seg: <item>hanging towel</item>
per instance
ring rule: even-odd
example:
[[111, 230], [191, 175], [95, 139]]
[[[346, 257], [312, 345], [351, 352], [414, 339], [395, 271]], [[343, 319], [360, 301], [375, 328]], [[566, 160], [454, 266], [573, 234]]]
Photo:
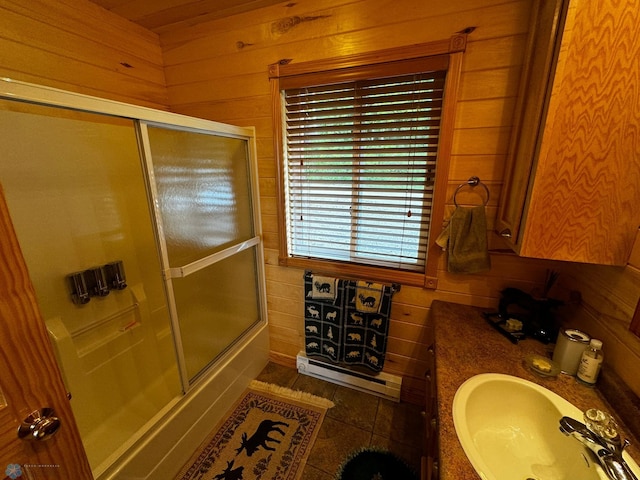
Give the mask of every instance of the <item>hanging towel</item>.
[[356, 309], [361, 312], [376, 313], [380, 311], [381, 301], [384, 285], [380, 284], [363, 281], [357, 281], [355, 299]]
[[311, 284], [312, 288], [311, 293], [311, 297], [316, 300], [335, 300], [337, 293], [337, 279], [332, 277], [322, 276], [312, 274], [312, 280]]
[[[368, 282], [344, 281], [345, 292], [344, 297], [345, 301], [343, 333], [344, 342], [342, 362], [348, 365], [359, 365], [367, 367], [375, 372], [381, 371], [384, 365], [386, 353], [388, 333], [389, 329], [393, 290], [391, 286], [375, 284]], [[359, 295], [363, 292], [368, 291], [367, 296], [371, 296], [371, 290], [362, 287], [367, 285], [379, 287], [375, 311], [370, 309], [366, 311], [361, 310], [362, 306], [358, 302], [362, 303]]]
[[[304, 277], [305, 305], [304, 317], [305, 351], [308, 356], [320, 356], [337, 364], [356, 365], [365, 366], [375, 372], [381, 371], [384, 365], [390, 319], [393, 290], [391, 286], [374, 284], [370, 282], [358, 282], [354, 280], [336, 279], [336, 299], [313, 299], [314, 283], [317, 279], [310, 271], [306, 271]], [[358, 291], [365, 295], [365, 302], [371, 294], [371, 286], [378, 292], [376, 311], [361, 311], [356, 303]]]
[[486, 215], [484, 206], [477, 206], [473, 207], [457, 207], [450, 219], [449, 223], [435, 242], [448, 252], [447, 266], [449, 272], [469, 274], [482, 272], [491, 269], [490, 257], [488, 252]]
[[[317, 289], [314, 283], [318, 282], [321, 286], [328, 282], [321, 281], [317, 275], [313, 275], [310, 271], [306, 271], [304, 277], [305, 305], [304, 317], [305, 327], [305, 351], [308, 356], [321, 356], [334, 362], [339, 362], [343, 353], [343, 338], [344, 308], [342, 280], [336, 280], [335, 285], [329, 281], [333, 287], [334, 296], [322, 298], [315, 298], [314, 293]], [[327, 291], [318, 293], [326, 295]]]

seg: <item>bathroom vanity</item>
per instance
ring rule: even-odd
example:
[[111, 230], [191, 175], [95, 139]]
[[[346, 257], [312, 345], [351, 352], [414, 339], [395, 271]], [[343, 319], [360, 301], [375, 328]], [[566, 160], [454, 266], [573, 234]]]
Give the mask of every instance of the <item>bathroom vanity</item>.
[[618, 420], [621, 436], [630, 440], [631, 445], [626, 451], [637, 461], [640, 457], [640, 445], [614, 409], [598, 389], [581, 385], [573, 377], [562, 374], [556, 377], [543, 377], [536, 374], [525, 365], [524, 358], [532, 353], [549, 357], [553, 347], [532, 339], [523, 340], [514, 345], [506, 338], [498, 333], [482, 316], [483, 309], [440, 301], [434, 301], [431, 308], [432, 322], [434, 326], [429, 358], [433, 358], [427, 374], [427, 416], [426, 420], [427, 438], [423, 461], [423, 479], [455, 480], [480, 478], [466, 456], [456, 434], [452, 411], [453, 400], [457, 390], [468, 379], [481, 373], [497, 373], [515, 376], [535, 383], [559, 395], [583, 411], [594, 407], [610, 413]]

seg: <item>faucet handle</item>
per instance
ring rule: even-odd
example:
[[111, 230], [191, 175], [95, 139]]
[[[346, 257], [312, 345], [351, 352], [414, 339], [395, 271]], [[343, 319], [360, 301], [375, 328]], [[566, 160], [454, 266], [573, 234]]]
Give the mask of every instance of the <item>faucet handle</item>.
[[585, 411], [584, 416], [585, 423], [592, 432], [612, 443], [620, 443], [620, 437], [618, 433], [618, 426], [616, 421], [611, 415], [596, 408], [592, 408]]

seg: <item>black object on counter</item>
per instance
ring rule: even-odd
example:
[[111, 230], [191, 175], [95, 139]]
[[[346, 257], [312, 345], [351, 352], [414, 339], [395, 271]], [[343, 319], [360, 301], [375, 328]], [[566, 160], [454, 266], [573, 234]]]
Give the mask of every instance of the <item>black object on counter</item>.
[[[562, 301], [550, 298], [538, 299], [516, 288], [507, 288], [501, 291], [502, 296], [499, 305], [497, 313], [487, 313], [483, 314], [492, 326], [514, 343], [525, 338], [530, 337], [540, 341], [545, 344], [555, 342], [560, 328], [552, 310], [562, 305]], [[508, 319], [515, 319], [522, 322], [522, 331], [513, 331], [507, 328]]]

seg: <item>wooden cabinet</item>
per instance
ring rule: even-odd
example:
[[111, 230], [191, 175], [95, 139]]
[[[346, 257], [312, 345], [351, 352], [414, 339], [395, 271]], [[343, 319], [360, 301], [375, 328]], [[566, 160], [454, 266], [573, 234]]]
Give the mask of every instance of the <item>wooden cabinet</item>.
[[505, 172], [505, 185], [496, 222], [496, 230], [521, 256], [612, 265], [626, 265], [640, 222], [640, 89], [637, 84], [640, 73], [640, 37], [637, 33], [640, 11], [634, 1], [586, 0], [538, 0], [533, 7], [527, 61], [523, 71], [519, 101], [508, 163]]
[[428, 360], [427, 370], [425, 376], [426, 385], [425, 406], [425, 442], [422, 461], [422, 465], [421, 480], [438, 480], [438, 463], [439, 451], [438, 438], [439, 434], [438, 429], [438, 413], [435, 364], [435, 339], [433, 333], [433, 329], [431, 327], [428, 342], [429, 346], [427, 350]]

